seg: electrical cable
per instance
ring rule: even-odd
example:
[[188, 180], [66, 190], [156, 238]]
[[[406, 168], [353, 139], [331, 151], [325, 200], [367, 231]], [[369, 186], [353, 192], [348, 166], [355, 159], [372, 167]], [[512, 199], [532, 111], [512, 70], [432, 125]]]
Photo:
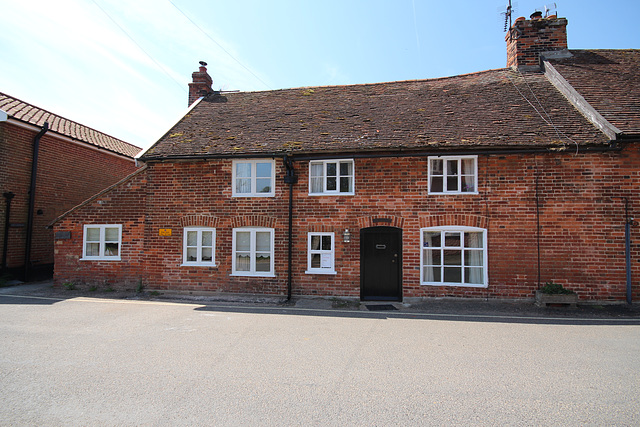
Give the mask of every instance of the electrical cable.
[[215, 40], [199, 26], [184, 12], [172, 1], [168, 0], [174, 7], [209, 39], [214, 43], [230, 57], [254, 77], [267, 87], [268, 89], [272, 90], [272, 88], [251, 70], [237, 59], [229, 52], [219, 43]]

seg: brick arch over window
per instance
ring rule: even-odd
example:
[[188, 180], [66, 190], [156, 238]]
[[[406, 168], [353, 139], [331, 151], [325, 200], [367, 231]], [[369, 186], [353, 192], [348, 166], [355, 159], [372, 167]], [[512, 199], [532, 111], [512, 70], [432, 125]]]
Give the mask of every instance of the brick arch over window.
[[318, 224], [314, 225], [310, 225], [306, 227], [307, 232], [323, 232], [327, 233], [332, 232], [338, 232], [342, 229], [339, 229], [333, 226], [321, 225], [316, 225]]
[[427, 215], [419, 217], [420, 227], [421, 228], [447, 226], [461, 226], [482, 228], [487, 230], [489, 223], [489, 219], [485, 216], [466, 214], [447, 214], [443, 215]]
[[367, 217], [362, 217], [358, 218], [358, 224], [360, 228], [367, 228], [377, 226], [387, 226], [399, 228], [403, 229], [404, 218], [395, 216], [371, 216]]
[[256, 227], [275, 228], [277, 221], [275, 217], [271, 217], [259, 215], [247, 215], [233, 218], [231, 222], [231, 228], [246, 227]]
[[197, 226], [202, 227], [209, 227], [216, 228], [218, 225], [219, 219], [215, 217], [211, 216], [203, 215], [186, 215], [188, 216], [183, 216], [180, 220], [182, 228], [183, 227]]

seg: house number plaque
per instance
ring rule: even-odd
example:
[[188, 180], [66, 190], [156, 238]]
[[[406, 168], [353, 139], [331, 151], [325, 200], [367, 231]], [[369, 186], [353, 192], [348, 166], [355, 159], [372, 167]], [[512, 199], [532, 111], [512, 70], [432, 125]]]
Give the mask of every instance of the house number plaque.
[[162, 236], [171, 236], [172, 234], [172, 229], [159, 229], [159, 235]]

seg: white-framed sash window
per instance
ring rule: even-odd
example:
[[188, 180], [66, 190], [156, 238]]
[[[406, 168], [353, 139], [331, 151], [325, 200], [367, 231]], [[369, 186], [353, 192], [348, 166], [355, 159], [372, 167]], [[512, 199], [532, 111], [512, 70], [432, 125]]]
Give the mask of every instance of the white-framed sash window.
[[232, 245], [233, 249], [232, 260], [232, 275], [243, 276], [275, 277], [274, 266], [274, 229], [270, 228], [235, 228], [233, 231], [233, 238]]
[[352, 159], [311, 161], [309, 165], [309, 195], [351, 195], [355, 194], [354, 185], [355, 178], [354, 167], [354, 162]]
[[312, 232], [308, 232], [308, 265], [306, 273], [309, 274], [336, 274], [334, 263], [335, 259], [335, 236], [333, 232], [328, 233]]
[[232, 193], [234, 197], [272, 197], [276, 194], [274, 189], [275, 181], [275, 161], [268, 159], [258, 159], [254, 160], [234, 160], [232, 163], [232, 178], [233, 182], [232, 187]]
[[477, 166], [477, 156], [450, 156], [428, 157], [428, 171], [429, 193], [436, 194], [446, 193], [449, 194], [477, 194], [478, 191], [477, 186], [478, 177]]
[[421, 284], [426, 285], [447, 286], [488, 287], [487, 254], [487, 234], [485, 229], [480, 228], [447, 226], [448, 227], [433, 227], [421, 229]]
[[185, 227], [183, 239], [183, 265], [194, 266], [215, 266], [215, 249], [216, 235], [215, 228], [205, 227]]
[[98, 260], [121, 261], [122, 230], [122, 225], [118, 224], [100, 224], [92, 225], [84, 225], [83, 236], [83, 260]]

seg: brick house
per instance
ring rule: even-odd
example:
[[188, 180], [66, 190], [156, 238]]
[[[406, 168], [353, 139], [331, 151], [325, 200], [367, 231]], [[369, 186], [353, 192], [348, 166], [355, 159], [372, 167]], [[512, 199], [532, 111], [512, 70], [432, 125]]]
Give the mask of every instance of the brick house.
[[518, 19], [507, 34], [508, 68], [437, 79], [226, 94], [211, 90], [211, 80], [204, 65], [192, 75], [191, 100], [202, 94], [182, 120], [141, 156], [146, 167], [57, 219], [54, 230], [71, 236], [56, 241], [55, 281], [130, 287], [141, 282], [150, 288], [199, 292], [334, 296], [386, 300], [414, 300], [426, 297], [531, 298], [544, 281], [554, 281], [576, 291], [581, 300], [620, 301], [640, 293], [636, 280], [627, 294], [627, 277], [639, 278], [638, 244], [626, 244], [625, 229], [631, 230], [631, 213], [637, 204], [640, 172], [639, 50], [566, 50], [566, 18]]
[[16, 278], [35, 279], [53, 275], [53, 231], [46, 227], [52, 220], [94, 194], [122, 179], [137, 169], [134, 158], [140, 148], [49, 112], [11, 96], [0, 92], [0, 188], [3, 193], [0, 221], [0, 246], [2, 250], [2, 274]]

